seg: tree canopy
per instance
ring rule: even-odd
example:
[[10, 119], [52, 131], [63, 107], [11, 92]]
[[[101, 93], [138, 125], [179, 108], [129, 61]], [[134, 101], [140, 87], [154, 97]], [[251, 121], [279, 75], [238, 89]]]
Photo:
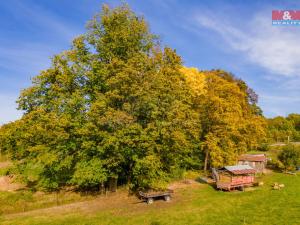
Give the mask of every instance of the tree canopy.
[[300, 114], [291, 114], [286, 117], [279, 116], [269, 119], [268, 120], [268, 137], [270, 142], [279, 142], [296, 141], [300, 141]]
[[168, 180], [178, 171], [189, 169], [198, 169], [210, 166], [221, 166], [235, 161], [239, 154], [257, 147], [265, 138], [265, 121], [257, 104], [257, 94], [241, 80], [224, 70], [199, 71], [195, 68], [184, 67], [180, 56], [171, 48], [161, 46], [158, 37], [150, 32], [148, 26], [143, 17], [137, 16], [126, 4], [112, 9], [104, 5], [101, 13], [95, 16], [88, 24], [86, 33], [74, 39], [71, 49], [54, 56], [51, 67], [43, 71], [33, 79], [32, 86], [22, 91], [18, 101], [19, 109], [24, 111], [23, 117], [19, 120], [1, 127], [0, 132], [0, 141], [1, 149], [9, 154], [16, 163], [19, 173], [28, 184], [54, 191], [64, 185], [75, 185], [81, 188], [96, 187], [114, 179], [121, 183], [128, 183], [133, 188], [164, 188]]

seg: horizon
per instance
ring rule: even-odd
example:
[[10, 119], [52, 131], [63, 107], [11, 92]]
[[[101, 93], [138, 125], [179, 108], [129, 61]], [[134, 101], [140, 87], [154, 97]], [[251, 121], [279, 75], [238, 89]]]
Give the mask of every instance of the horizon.
[[[253, 1], [245, 3], [241, 1], [235, 1], [234, 5], [227, 1], [200, 1], [191, 1], [183, 3], [178, 1], [127, 1], [132, 10], [144, 17], [149, 24], [151, 32], [160, 36], [163, 45], [167, 45], [176, 50], [183, 60], [185, 66], [198, 68], [200, 70], [223, 69], [244, 80], [259, 96], [259, 105], [262, 109], [265, 117], [283, 116], [300, 112], [300, 89], [300, 47], [297, 43], [300, 32], [300, 26], [272, 26], [271, 10], [292, 9], [300, 9], [300, 4], [292, 1], [281, 2], [267, 1]], [[22, 113], [16, 109], [16, 102], [21, 90], [31, 85], [31, 78], [38, 75], [40, 71], [48, 68], [51, 62], [50, 57], [70, 48], [72, 39], [85, 32], [85, 25], [95, 14], [101, 10], [101, 5], [105, 3], [113, 7], [120, 5], [123, 1], [104, 1], [90, 0], [84, 1], [74, 0], [43, 2], [36, 2], [32, 0], [21, 1], [13, 0], [8, 2], [0, 2], [2, 32], [0, 38], [0, 71], [1, 85], [0, 99], [2, 106], [0, 113], [0, 125], [20, 118]]]

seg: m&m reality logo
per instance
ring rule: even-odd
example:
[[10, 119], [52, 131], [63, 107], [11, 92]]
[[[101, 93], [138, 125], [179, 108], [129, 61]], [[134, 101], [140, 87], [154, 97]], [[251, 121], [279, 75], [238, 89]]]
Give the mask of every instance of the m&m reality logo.
[[300, 25], [300, 10], [273, 10], [272, 13], [272, 25]]

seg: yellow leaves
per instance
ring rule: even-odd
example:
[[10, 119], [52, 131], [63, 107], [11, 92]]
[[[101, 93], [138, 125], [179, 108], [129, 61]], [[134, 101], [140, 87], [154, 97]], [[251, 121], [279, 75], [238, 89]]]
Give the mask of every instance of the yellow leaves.
[[49, 151], [49, 147], [47, 147], [44, 145], [36, 145], [28, 147], [28, 151], [31, 152], [36, 152], [38, 153], [45, 152]]
[[205, 73], [206, 87], [205, 85], [206, 91], [200, 103], [199, 111], [201, 119], [205, 132], [208, 132], [204, 139], [206, 149], [209, 153], [211, 164], [218, 167], [234, 163], [238, 155], [258, 145], [265, 136], [265, 126], [263, 120], [263, 118], [252, 113], [247, 96], [246, 88], [242, 86], [240, 80], [235, 79], [232, 75], [224, 71], [217, 71], [210, 71]]
[[177, 130], [173, 130], [171, 134], [171, 138], [174, 142], [175, 143], [174, 146], [175, 149], [178, 148], [186, 146], [188, 144], [187, 141], [185, 133], [181, 132], [183, 131]]
[[210, 134], [207, 134], [205, 138], [206, 138], [205, 145], [206, 151], [208, 151], [212, 162], [211, 162], [213, 167], [219, 167], [223, 165], [223, 159], [222, 150], [219, 144], [220, 141], [218, 137], [217, 137], [212, 133], [208, 133]]
[[193, 97], [198, 97], [206, 93], [205, 86], [206, 86], [205, 75], [202, 71], [201, 73], [197, 68], [192, 68], [182, 67], [180, 70], [184, 75], [186, 79], [187, 84], [191, 90]]
[[106, 126], [111, 129], [117, 129], [128, 125], [133, 123], [134, 122], [134, 118], [129, 114], [123, 111], [117, 110], [115, 110], [111, 108], [107, 108], [106, 111], [103, 116], [99, 117], [98, 121], [99, 125], [104, 126]]
[[[54, 57], [51, 68], [41, 73], [33, 82], [34, 86], [24, 91], [19, 100], [20, 108], [26, 111], [26, 115], [21, 119], [22, 124], [18, 124], [12, 141], [8, 140], [7, 148], [16, 148], [15, 153], [20, 158], [32, 163], [36, 160], [47, 167], [41, 169], [42, 182], [51, 189], [61, 183], [68, 182], [75, 169], [76, 184], [96, 185], [113, 175], [125, 180], [129, 174], [141, 187], [161, 186], [164, 179], [175, 168], [192, 166], [196, 164], [201, 165], [198, 146], [202, 140], [211, 159], [212, 166], [221, 166], [234, 160], [237, 152], [244, 151], [246, 145], [255, 139], [250, 134], [256, 137], [262, 133], [261, 121], [252, 117], [247, 100], [246, 85], [224, 71], [200, 71], [195, 68], [182, 67], [181, 57], [173, 50], [169, 48], [163, 49], [152, 39], [156, 38], [148, 30], [147, 25], [143, 19], [136, 16], [128, 6], [111, 9], [104, 7], [103, 13], [90, 23], [87, 34], [74, 39], [72, 48]], [[10, 137], [10, 135], [2, 132], [0, 136], [0, 145], [3, 136]]]

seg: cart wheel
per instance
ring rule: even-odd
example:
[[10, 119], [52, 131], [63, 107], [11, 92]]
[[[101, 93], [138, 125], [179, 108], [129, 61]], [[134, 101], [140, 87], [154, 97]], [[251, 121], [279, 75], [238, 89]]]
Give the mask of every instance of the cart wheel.
[[168, 202], [169, 200], [170, 202], [171, 198], [169, 195], [165, 195], [167, 196], [164, 196], [164, 200]]
[[153, 202], [153, 198], [148, 198], [147, 200], [147, 204], [152, 204]]

